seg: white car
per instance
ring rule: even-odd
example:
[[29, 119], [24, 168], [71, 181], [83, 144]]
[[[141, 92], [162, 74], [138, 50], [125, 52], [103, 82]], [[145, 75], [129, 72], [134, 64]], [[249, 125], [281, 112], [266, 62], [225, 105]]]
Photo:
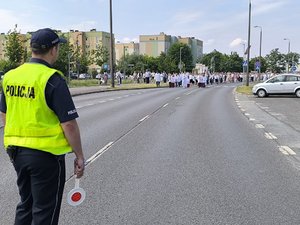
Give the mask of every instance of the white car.
[[292, 74], [281, 74], [273, 77], [261, 83], [257, 84], [253, 86], [252, 91], [253, 94], [258, 96], [259, 97], [265, 97], [272, 94], [294, 94], [298, 97], [300, 97], [300, 75]]

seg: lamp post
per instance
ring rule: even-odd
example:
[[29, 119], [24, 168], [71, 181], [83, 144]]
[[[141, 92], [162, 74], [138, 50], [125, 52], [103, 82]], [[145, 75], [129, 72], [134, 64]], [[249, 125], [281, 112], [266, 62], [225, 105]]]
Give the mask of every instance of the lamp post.
[[260, 28], [260, 40], [259, 55], [259, 75], [261, 72], [261, 58], [262, 44], [262, 27], [260, 26], [254, 26], [254, 28]]
[[247, 69], [246, 82], [246, 86], [249, 86], [249, 68], [250, 52], [250, 42], [251, 26], [251, 0], [249, 0], [249, 13], [248, 28], [248, 39], [247, 54]]
[[125, 76], [126, 62], [125, 60], [126, 52], [128, 48], [128, 46], [123, 46], [123, 54], [124, 68], [124, 78]]
[[81, 34], [82, 36], [82, 33], [78, 33], [80, 34], [77, 34], [76, 39], [77, 53], [76, 61], [77, 73], [77, 77], [79, 78], [80, 63], [78, 57], [79, 59], [79, 43], [78, 38]]
[[182, 71], [182, 57], [181, 56], [183, 47], [180, 47], [180, 60], [179, 64], [180, 74]]
[[112, 0], [109, 1], [110, 5], [110, 68], [111, 80], [112, 78], [111, 85], [113, 89], [115, 87], [115, 83], [114, 68], [114, 53], [113, 48], [114, 50], [113, 35], [113, 30], [112, 13]]
[[[286, 38], [283, 39], [287, 41], [288, 41], [288, 54], [289, 56], [290, 50], [290, 39]], [[289, 65], [288, 56], [287, 57], [287, 72], [289, 72]]]

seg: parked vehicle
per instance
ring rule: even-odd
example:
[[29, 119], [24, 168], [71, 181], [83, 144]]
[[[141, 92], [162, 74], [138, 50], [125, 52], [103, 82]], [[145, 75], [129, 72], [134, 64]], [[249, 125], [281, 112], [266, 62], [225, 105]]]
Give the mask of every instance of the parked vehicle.
[[273, 77], [261, 83], [257, 84], [253, 86], [252, 91], [253, 94], [258, 96], [259, 97], [265, 97], [272, 94], [294, 94], [298, 97], [300, 97], [300, 75], [292, 74], [281, 74]]

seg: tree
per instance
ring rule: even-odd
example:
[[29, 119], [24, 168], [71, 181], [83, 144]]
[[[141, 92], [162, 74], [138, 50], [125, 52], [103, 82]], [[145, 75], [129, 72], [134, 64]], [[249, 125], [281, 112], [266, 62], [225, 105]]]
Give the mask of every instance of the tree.
[[69, 58], [73, 55], [72, 44], [71, 46], [69, 42], [62, 44], [59, 45], [59, 55], [57, 60], [53, 66], [55, 68], [59, 70], [65, 74], [65, 76], [68, 76], [69, 66]]
[[10, 69], [15, 68], [21, 64], [23, 62], [24, 58], [24, 50], [23, 43], [27, 41], [26, 40], [22, 40], [21, 37], [20, 32], [17, 31], [17, 25], [15, 25], [15, 27], [13, 31], [9, 30], [6, 36], [5, 35], [6, 40], [5, 49], [4, 48], [5, 56], [6, 57], [7, 57], [10, 64]]
[[109, 57], [109, 52], [107, 48], [101, 45], [97, 45], [95, 50], [92, 50], [91, 54], [92, 58], [92, 62], [99, 66], [100, 67], [102, 67], [104, 63], [108, 63]]
[[227, 58], [224, 55], [216, 50], [215, 50], [210, 53], [204, 55], [202, 59], [199, 61], [203, 64], [209, 67], [209, 70], [212, 72], [224, 72], [225, 66], [226, 64], [221, 61], [225, 59], [223, 58]]
[[[178, 66], [180, 63], [180, 52], [181, 52], [181, 62], [182, 62], [184, 66], [184, 70], [190, 72], [192, 71], [194, 67], [193, 62], [193, 58], [192, 54], [191, 49], [188, 45], [181, 43], [174, 43], [170, 48], [167, 53], [167, 55], [170, 61], [171, 62]], [[172, 72], [176, 72], [179, 71], [179, 68], [177, 68], [177, 70]], [[182, 48], [181, 51], [180, 51], [180, 48]]]
[[266, 59], [267, 70], [269, 70], [274, 73], [279, 73], [285, 70], [285, 59], [284, 55], [280, 53], [278, 48], [271, 50], [270, 54], [266, 55], [265, 59]]

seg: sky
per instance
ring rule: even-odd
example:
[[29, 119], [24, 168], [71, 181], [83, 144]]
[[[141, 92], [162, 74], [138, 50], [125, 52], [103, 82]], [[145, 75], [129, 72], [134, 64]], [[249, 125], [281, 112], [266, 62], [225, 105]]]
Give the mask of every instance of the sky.
[[[247, 47], [249, 16], [249, 0], [142, 0], [112, 0], [113, 30], [116, 40], [122, 42], [139, 41], [139, 35], [149, 35], [163, 33], [174, 36], [193, 37], [203, 41], [203, 53], [209, 53], [215, 49], [222, 53], [228, 54], [235, 52], [242, 56], [245, 44]], [[49, 1], [43, 0], [2, 0], [0, 7], [0, 33], [6, 33], [17, 24], [19, 32], [24, 33], [47, 27], [65, 32], [72, 30], [88, 31], [93, 30], [110, 32], [109, 13], [109, 0], [53, 0]], [[281, 53], [287, 54], [289, 42], [291, 52], [300, 53], [300, 7], [299, 0], [251, 0], [251, 33], [250, 37], [251, 51], [251, 58], [259, 56], [260, 38], [260, 29], [253, 26], [260, 26], [262, 30], [262, 57], [269, 53], [274, 49], [278, 48]]]

